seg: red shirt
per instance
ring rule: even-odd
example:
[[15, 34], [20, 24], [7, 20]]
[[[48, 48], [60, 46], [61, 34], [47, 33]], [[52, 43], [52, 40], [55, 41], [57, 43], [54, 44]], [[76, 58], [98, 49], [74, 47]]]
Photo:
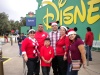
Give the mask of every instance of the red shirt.
[[66, 52], [67, 52], [69, 45], [70, 45], [68, 36], [64, 36], [64, 37], [59, 39], [56, 44], [56, 55], [60, 55], [63, 56], [66, 50]]
[[48, 34], [49, 33], [42, 31], [44, 32], [40, 32], [38, 30], [35, 34], [35, 37], [38, 42], [39, 46], [39, 51], [40, 49], [44, 44], [44, 40], [47, 38]]
[[33, 41], [29, 38], [25, 38], [22, 43], [22, 48], [21, 46], [22, 54], [25, 54], [25, 52], [28, 57], [29, 58], [33, 58], [37, 57], [36, 46], [38, 46], [38, 44], [35, 38]]
[[91, 46], [92, 46], [94, 38], [94, 36], [92, 32], [90, 31], [89, 30], [86, 34], [85, 39], [85, 44]]
[[[46, 46], [42, 46], [40, 52], [40, 56], [42, 57], [43, 56], [45, 60], [49, 60], [54, 57], [54, 51], [52, 47], [51, 46], [47, 47]], [[51, 63], [45, 63], [41, 58], [41, 66], [46, 66], [50, 67], [51, 65]]]

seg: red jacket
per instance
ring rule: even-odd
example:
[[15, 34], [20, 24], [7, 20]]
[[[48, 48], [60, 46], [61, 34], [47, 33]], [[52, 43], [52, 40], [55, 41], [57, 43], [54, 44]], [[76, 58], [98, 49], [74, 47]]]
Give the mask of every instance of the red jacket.
[[64, 37], [59, 39], [56, 44], [56, 55], [60, 55], [63, 56], [66, 51], [67, 53], [68, 48], [70, 44], [68, 36], [64, 36]]
[[[52, 47], [51, 46], [47, 47], [46, 46], [42, 46], [40, 52], [40, 57], [42, 57], [43, 56], [45, 60], [51, 60], [49, 59], [54, 58], [54, 51]], [[51, 65], [51, 63], [45, 63], [41, 58], [41, 66], [46, 66], [50, 67]]]
[[38, 44], [35, 38], [33, 41], [29, 38], [25, 38], [22, 43], [22, 48], [21, 46], [22, 54], [26, 54], [28, 57], [29, 58], [33, 58], [37, 57], [37, 50]]
[[35, 34], [35, 37], [38, 42], [39, 46], [39, 51], [40, 49], [44, 44], [45, 37], [46, 39], [48, 35], [48, 33], [44, 32], [45, 31], [41, 32], [37, 31]]
[[92, 32], [90, 31], [89, 30], [86, 34], [85, 39], [85, 44], [91, 46], [92, 46], [94, 38], [94, 36]]

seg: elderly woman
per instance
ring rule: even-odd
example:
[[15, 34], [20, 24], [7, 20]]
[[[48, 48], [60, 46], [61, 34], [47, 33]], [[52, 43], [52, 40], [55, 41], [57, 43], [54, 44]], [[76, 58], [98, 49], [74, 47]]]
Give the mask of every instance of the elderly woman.
[[37, 51], [38, 44], [35, 38], [34, 39], [35, 31], [34, 29], [31, 29], [28, 31], [29, 37], [25, 38], [22, 43], [22, 54], [27, 66], [28, 70], [28, 71], [27, 75], [31, 75], [35, 74], [36, 75], [35, 72], [36, 74], [35, 70], [36, 72], [36, 64], [38, 60], [38, 49]]
[[[66, 75], [67, 70], [66, 72], [67, 66], [67, 61], [66, 59], [65, 61], [66, 51], [68, 48], [67, 48], [69, 45], [69, 41], [68, 43], [69, 40], [66, 35], [67, 30], [68, 30], [65, 26], [61, 26], [59, 32], [60, 30], [60, 37], [56, 44], [56, 53], [58, 64], [58, 69], [59, 75]], [[66, 47], [66, 45], [67, 45], [67, 46]]]
[[65, 75], [78, 75], [78, 71], [80, 68], [82, 64], [84, 69], [86, 66], [85, 67], [86, 63], [86, 58], [85, 54], [86, 54], [83, 41], [82, 40], [79, 36], [80, 35], [77, 35], [75, 31], [71, 30], [71, 32], [69, 29], [68, 35], [71, 43], [69, 47], [68, 54], [68, 60], [67, 58], [68, 62], [67, 74]]

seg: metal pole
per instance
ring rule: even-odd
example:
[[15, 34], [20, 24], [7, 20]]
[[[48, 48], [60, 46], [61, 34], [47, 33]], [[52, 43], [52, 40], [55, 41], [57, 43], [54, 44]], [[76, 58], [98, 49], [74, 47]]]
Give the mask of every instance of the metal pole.
[[12, 36], [10, 37], [11, 45], [12, 47], [13, 43]]
[[15, 37], [15, 44], [16, 42], [16, 35]]
[[2, 54], [2, 48], [0, 46], [0, 75], [4, 75], [3, 65]]
[[32, 26], [30, 26], [30, 29], [32, 29]]

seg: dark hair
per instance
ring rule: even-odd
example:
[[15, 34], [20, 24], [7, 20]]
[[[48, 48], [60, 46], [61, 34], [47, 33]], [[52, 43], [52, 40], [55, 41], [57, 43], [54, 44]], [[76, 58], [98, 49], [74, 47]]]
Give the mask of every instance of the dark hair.
[[89, 27], [87, 27], [87, 31], [91, 31], [91, 28]]
[[44, 24], [40, 24], [38, 25], [42, 25]]
[[77, 33], [75, 39], [76, 40], [78, 39], [76, 38], [81, 38]]
[[46, 38], [45, 41], [50, 41], [50, 38]]
[[24, 36], [24, 33], [20, 33], [23, 34]]
[[[76, 40], [79, 38], [81, 38], [77, 33], [75, 39]], [[71, 40], [70, 40], [71, 42], [73, 41]]]

